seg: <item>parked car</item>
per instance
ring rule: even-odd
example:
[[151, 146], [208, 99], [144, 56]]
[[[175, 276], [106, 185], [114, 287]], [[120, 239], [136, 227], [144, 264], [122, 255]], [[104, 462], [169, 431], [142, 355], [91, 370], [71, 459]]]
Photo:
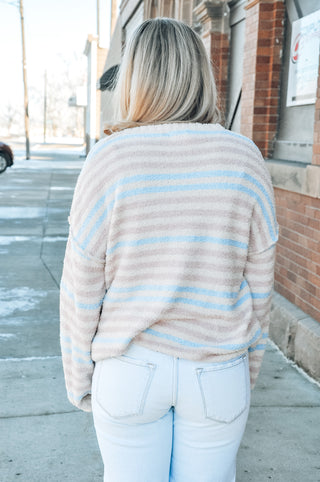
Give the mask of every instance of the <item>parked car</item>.
[[13, 153], [10, 147], [6, 144], [2, 142], [0, 142], [0, 173], [4, 172], [5, 171], [7, 167], [9, 167], [13, 165], [13, 157], [14, 159]]

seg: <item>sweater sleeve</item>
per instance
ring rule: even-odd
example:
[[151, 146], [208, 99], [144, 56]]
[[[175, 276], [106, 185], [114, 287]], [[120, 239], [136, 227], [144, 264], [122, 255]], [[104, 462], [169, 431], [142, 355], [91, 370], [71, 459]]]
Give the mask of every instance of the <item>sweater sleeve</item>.
[[261, 329], [261, 334], [254, 344], [249, 347], [249, 361], [251, 389], [255, 388], [254, 387], [260, 370], [268, 336], [270, 317], [270, 310], [271, 306], [274, 272], [275, 247], [274, 245], [262, 253], [249, 254], [247, 261], [245, 272], [245, 277], [250, 288], [253, 306], [253, 315], [259, 322]]
[[96, 163], [87, 159], [81, 172], [76, 185], [69, 218], [69, 235], [66, 248], [62, 276], [60, 286], [60, 340], [64, 373], [68, 399], [75, 406], [85, 411], [91, 411], [91, 383], [94, 366], [91, 356], [91, 344], [97, 329], [102, 305], [106, 290], [105, 279], [106, 225], [100, 221], [106, 219], [105, 187], [98, 172]]
[[275, 247], [278, 237], [278, 226], [275, 215], [274, 198], [272, 185], [270, 180], [267, 185], [265, 192], [267, 194], [265, 203], [257, 202], [254, 207], [251, 222], [249, 245], [247, 260], [244, 275], [250, 289], [252, 299], [253, 311], [253, 317], [259, 322], [261, 329], [261, 334], [249, 348], [249, 361], [251, 389], [254, 388], [261, 366], [265, 351], [269, 328], [270, 318], [270, 312], [274, 280]]

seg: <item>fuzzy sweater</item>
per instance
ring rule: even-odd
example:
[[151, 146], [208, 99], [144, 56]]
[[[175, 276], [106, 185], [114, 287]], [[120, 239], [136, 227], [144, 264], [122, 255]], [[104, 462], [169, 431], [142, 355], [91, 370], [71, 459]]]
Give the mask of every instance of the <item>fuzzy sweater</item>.
[[126, 129], [98, 142], [90, 152], [77, 181], [69, 218], [70, 227], [61, 282], [60, 308], [62, 357], [68, 397], [72, 404], [87, 412], [91, 410], [91, 384], [94, 362], [123, 354], [131, 342], [172, 356], [198, 361], [224, 361], [248, 351], [252, 389], [260, 369], [268, 335], [269, 315], [273, 284], [275, 245], [278, 233], [271, 179], [260, 151], [250, 139], [227, 130], [218, 124], [182, 123], [169, 123]]

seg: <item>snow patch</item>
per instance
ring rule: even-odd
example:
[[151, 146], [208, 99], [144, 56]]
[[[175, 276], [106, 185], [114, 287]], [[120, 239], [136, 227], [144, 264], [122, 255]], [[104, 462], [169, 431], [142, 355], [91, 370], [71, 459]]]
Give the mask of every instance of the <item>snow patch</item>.
[[29, 241], [40, 240], [42, 239], [37, 237], [31, 236], [0, 236], [0, 246], [9, 245], [12, 243], [17, 242], [22, 242]]
[[1, 301], [0, 308], [0, 316], [4, 317], [9, 315], [17, 311], [28, 311], [32, 309], [39, 303], [41, 298], [45, 297], [48, 293], [45, 291], [38, 291], [28, 287], [21, 287], [7, 290], [9, 289], [0, 288], [0, 297]]
[[45, 356], [33, 357], [15, 358], [0, 358], [0, 362], [11, 361], [9, 362], [15, 361], [19, 362], [20, 361], [29, 361], [46, 360], [57, 359], [61, 359], [61, 355], [59, 356]]
[[39, 207], [15, 207], [9, 206], [11, 207], [0, 207], [0, 218], [5, 219], [17, 219], [15, 218], [24, 219], [30, 219], [42, 217], [45, 215], [45, 208]]
[[60, 191], [65, 191], [69, 190], [72, 191], [75, 189], [73, 187], [69, 187], [55, 186], [51, 186], [50, 188], [51, 190]]
[[57, 236], [53, 237], [55, 236], [50, 237], [48, 236], [49, 237], [45, 237], [44, 236], [43, 241], [47, 243], [48, 242], [54, 242], [65, 241], [69, 238], [67, 236], [65, 237], [61, 236]]

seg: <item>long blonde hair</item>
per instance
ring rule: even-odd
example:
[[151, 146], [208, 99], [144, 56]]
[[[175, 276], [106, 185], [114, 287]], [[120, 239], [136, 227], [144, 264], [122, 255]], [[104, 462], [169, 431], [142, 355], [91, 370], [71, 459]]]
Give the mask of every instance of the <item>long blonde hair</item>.
[[193, 29], [183, 22], [174, 19], [161, 17], [146, 20], [136, 29], [126, 46], [116, 81], [113, 100], [114, 106], [114, 123], [104, 126], [106, 135], [126, 128], [150, 124], [156, 124], [178, 122], [216, 123], [221, 119], [217, 105], [217, 92], [211, 63], [201, 38]]

